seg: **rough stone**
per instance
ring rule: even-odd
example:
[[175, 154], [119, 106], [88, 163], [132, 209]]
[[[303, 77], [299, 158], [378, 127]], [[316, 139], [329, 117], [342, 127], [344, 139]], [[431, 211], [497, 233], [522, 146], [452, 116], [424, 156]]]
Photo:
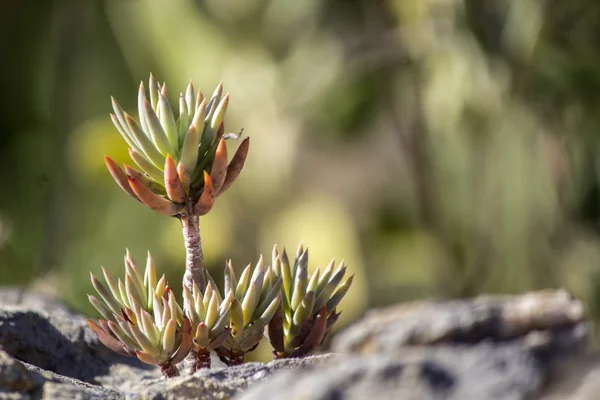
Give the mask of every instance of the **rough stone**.
[[182, 399], [217, 400], [228, 399], [239, 393], [258, 382], [281, 370], [294, 370], [310, 365], [318, 365], [332, 358], [331, 354], [321, 356], [314, 356], [301, 359], [276, 360], [267, 364], [261, 363], [247, 363], [239, 366], [198, 371], [192, 375], [169, 379], [158, 379], [142, 381], [128, 388], [121, 388], [126, 399], [153, 400], [173, 400]]
[[280, 399], [287, 393], [293, 393], [294, 400], [413, 399], [417, 400], [458, 399], [510, 400], [528, 398], [542, 386], [544, 370], [531, 355], [525, 354], [520, 346], [512, 344], [496, 345], [490, 342], [471, 346], [439, 346], [435, 348], [415, 347], [408, 349], [399, 357], [384, 355], [353, 355], [343, 356], [318, 368], [310, 368], [300, 371], [288, 371], [261, 385], [257, 385], [238, 397], [239, 400], [255, 400]]
[[553, 291], [548, 290], [517, 296], [484, 296], [474, 299], [449, 301], [445, 302], [423, 301], [398, 305], [369, 312], [364, 318], [336, 337], [333, 344], [333, 350], [341, 352], [373, 353], [401, 350], [407, 346], [447, 344], [474, 344], [482, 340], [505, 341], [519, 339], [533, 347], [553, 342], [557, 345], [562, 344], [570, 351], [576, 343], [587, 347], [587, 337], [590, 332], [590, 324], [585, 314], [583, 304], [563, 290]]
[[0, 399], [210, 399], [282, 399], [353, 399], [375, 398], [430, 399], [491, 399], [592, 400], [600, 393], [600, 354], [584, 354], [591, 330], [581, 304], [563, 291], [543, 291], [519, 296], [485, 297], [469, 300], [442, 302], [419, 302], [390, 307], [372, 312], [334, 339], [334, 348], [340, 354], [317, 356], [303, 359], [277, 360], [267, 364], [250, 363], [235, 367], [210, 369], [171, 379], [162, 378], [158, 369], [143, 364], [134, 358], [121, 356], [106, 349], [89, 330], [83, 318], [54, 300], [26, 292], [0, 289]]

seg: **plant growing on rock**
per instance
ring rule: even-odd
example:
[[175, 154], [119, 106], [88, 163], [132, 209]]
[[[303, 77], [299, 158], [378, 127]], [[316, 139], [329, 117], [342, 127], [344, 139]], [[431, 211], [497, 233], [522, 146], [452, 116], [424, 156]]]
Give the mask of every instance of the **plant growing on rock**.
[[210, 368], [211, 363], [210, 358], [210, 351], [220, 346], [226, 341], [230, 334], [231, 330], [229, 326], [230, 312], [234, 295], [233, 291], [229, 290], [225, 299], [222, 298], [217, 288], [213, 287], [213, 283], [209, 282], [206, 290], [203, 295], [195, 283], [191, 292], [185, 285], [183, 289], [185, 304], [185, 313], [191, 322], [193, 337], [193, 345], [192, 352], [194, 362], [192, 366], [192, 372], [204, 368]]
[[285, 248], [280, 256], [276, 244], [273, 250], [273, 262], [272, 267], [275, 275], [280, 276], [283, 282], [281, 293], [283, 300], [275, 314], [268, 325], [268, 334], [275, 358], [301, 357], [313, 354], [328, 336], [333, 326], [342, 312], [336, 312], [336, 308], [351, 286], [354, 274], [342, 282], [346, 271], [346, 266], [343, 261], [334, 271], [335, 259], [332, 259], [321, 275], [319, 267], [310, 276], [308, 272], [308, 249], [301, 243], [298, 247], [293, 267], [291, 267]]
[[230, 260], [225, 266], [224, 279], [225, 292], [234, 291], [234, 296], [231, 307], [230, 324], [231, 331], [229, 336], [221, 346], [215, 349], [221, 360], [228, 365], [235, 365], [243, 363], [246, 354], [256, 348], [264, 335], [264, 330], [276, 311], [281, 301], [280, 291], [282, 280], [274, 275], [271, 268], [264, 268], [262, 255], [251, 274], [251, 263], [245, 268], [238, 282]]
[[276, 358], [299, 357], [313, 353], [326, 338], [339, 315], [335, 309], [352, 284], [352, 276], [342, 283], [346, 268], [343, 263], [334, 271], [332, 262], [321, 275], [318, 269], [310, 277], [307, 270], [308, 252], [300, 245], [292, 268], [285, 251], [280, 255], [275, 245], [272, 266], [265, 267], [261, 256], [254, 269], [248, 264], [238, 281], [230, 261], [225, 264], [223, 298], [210, 274], [205, 270], [198, 218], [211, 210], [217, 197], [231, 187], [243, 168], [249, 147], [249, 138], [243, 140], [229, 164], [225, 139], [239, 139], [240, 134], [225, 134], [224, 119], [230, 95], [222, 96], [223, 89], [220, 83], [208, 102], [190, 82], [185, 92], [179, 95], [179, 111], [177, 119], [168, 101], [166, 84], [160, 84], [150, 75], [148, 99], [142, 82], [138, 94], [138, 122], [133, 118], [113, 99], [113, 123], [130, 148], [129, 153], [138, 169], [125, 164], [123, 169], [105, 155], [105, 163], [114, 180], [125, 192], [157, 213], [178, 218], [181, 222], [186, 252], [186, 267], [183, 279], [183, 311], [163, 277], [157, 281], [154, 263], [149, 253], [143, 277], [129, 252], [125, 256], [125, 277], [116, 281], [103, 268], [103, 273], [108, 289], [92, 274], [92, 283], [101, 298], [89, 295], [89, 300], [102, 316], [98, 323], [88, 320], [89, 326], [106, 346], [119, 353], [138, 357], [143, 362], [159, 366], [166, 377], [180, 374], [175, 365], [191, 353], [192, 371], [210, 367], [210, 351], [214, 350], [223, 362], [229, 365], [242, 364], [246, 354], [257, 347], [267, 327]]
[[181, 308], [166, 283], [164, 276], [157, 282], [154, 263], [149, 253], [143, 279], [131, 255], [127, 252], [125, 259], [126, 272], [124, 282], [120, 278], [116, 283], [103, 267], [103, 274], [109, 290], [91, 273], [92, 284], [100, 296], [101, 300], [92, 295], [88, 296], [91, 303], [105, 319], [99, 319], [98, 324], [88, 319], [87, 323], [102, 343], [114, 351], [124, 355], [136, 356], [145, 363], [159, 366], [164, 375], [168, 377], [179, 375], [176, 365], [186, 357], [192, 347], [192, 328], [188, 317], [184, 316]]
[[229, 189], [242, 170], [249, 149], [249, 137], [242, 142], [229, 164], [225, 139], [239, 138], [239, 134], [224, 134], [224, 119], [229, 101], [229, 95], [222, 96], [223, 88], [220, 83], [207, 103], [200, 91], [196, 92], [191, 81], [184, 93], [179, 94], [179, 113], [177, 119], [167, 98], [167, 84], [160, 85], [150, 74], [148, 101], [142, 81], [138, 94], [138, 122], [122, 109], [113, 98], [112, 103], [114, 112], [111, 116], [113, 123], [130, 148], [128, 152], [140, 171], [124, 164], [124, 171], [110, 158], [105, 155], [105, 162], [113, 178], [124, 191], [157, 213], [178, 218], [181, 222], [186, 250], [186, 269], [183, 282], [190, 289], [194, 281], [203, 292], [206, 288], [207, 280], [203, 257], [198, 218], [211, 210], [217, 197]]

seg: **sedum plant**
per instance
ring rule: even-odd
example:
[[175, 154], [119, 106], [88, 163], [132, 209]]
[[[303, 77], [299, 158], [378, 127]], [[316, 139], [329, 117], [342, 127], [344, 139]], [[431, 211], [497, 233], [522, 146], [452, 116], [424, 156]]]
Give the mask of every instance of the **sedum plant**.
[[89, 300], [102, 316], [97, 323], [87, 319], [89, 326], [103, 344], [121, 354], [135, 356], [145, 363], [158, 365], [166, 377], [179, 375], [176, 365], [190, 354], [192, 371], [210, 367], [210, 351], [215, 351], [222, 361], [229, 365], [242, 364], [246, 354], [256, 348], [267, 329], [275, 358], [298, 357], [313, 353], [327, 337], [340, 314], [335, 310], [352, 283], [353, 275], [342, 282], [346, 269], [343, 262], [335, 271], [333, 260], [321, 274], [318, 268], [310, 277], [308, 271], [308, 251], [300, 244], [292, 267], [284, 249], [282, 255], [274, 246], [272, 266], [264, 267], [262, 255], [254, 269], [249, 264], [237, 279], [230, 261], [225, 264], [223, 298], [211, 276], [205, 269], [198, 219], [211, 210], [217, 197], [231, 187], [243, 168], [249, 147], [249, 138], [243, 140], [229, 163], [225, 140], [232, 138], [239, 139], [241, 134], [225, 134], [224, 119], [229, 100], [220, 83], [208, 101], [189, 83], [185, 93], [180, 93], [177, 117], [169, 103], [166, 84], [160, 84], [150, 75], [148, 97], [142, 82], [138, 94], [138, 121], [132, 117], [113, 99], [112, 122], [129, 146], [129, 153], [137, 168], [124, 164], [123, 169], [105, 155], [105, 163], [114, 180], [125, 192], [157, 213], [178, 218], [181, 222], [186, 252], [186, 267], [183, 279], [184, 309], [179, 306], [163, 275], [158, 281], [154, 263], [148, 252], [145, 271], [141, 274], [129, 252], [125, 255], [125, 277], [116, 281], [102, 268], [107, 287], [91, 274], [92, 283], [100, 298], [89, 295]]
[[234, 291], [234, 296], [231, 307], [230, 324], [231, 332], [223, 344], [214, 350], [226, 365], [235, 365], [243, 363], [246, 354], [256, 348], [264, 335], [265, 328], [277, 310], [281, 299], [280, 293], [282, 280], [274, 274], [271, 268], [264, 268], [262, 255], [252, 273], [250, 264], [243, 270], [238, 282], [230, 260], [225, 264], [224, 281], [225, 292]]
[[103, 267], [103, 273], [108, 289], [91, 273], [91, 281], [101, 300], [92, 295], [88, 296], [91, 303], [104, 318], [98, 320], [98, 324], [88, 319], [88, 325], [104, 345], [121, 354], [135, 356], [145, 363], [159, 366], [165, 376], [170, 377], [180, 375], [175, 365], [183, 360], [192, 348], [192, 327], [189, 319], [184, 315], [172, 292], [166, 284], [164, 275], [157, 281], [154, 263], [149, 252], [143, 279], [128, 250], [125, 259], [126, 271], [124, 281], [119, 279], [115, 281]]
[[336, 308], [351, 286], [354, 274], [342, 282], [346, 271], [346, 266], [343, 261], [334, 270], [335, 258], [331, 261], [321, 274], [319, 267], [310, 276], [308, 272], [308, 249], [301, 243], [298, 247], [293, 266], [291, 266], [285, 248], [280, 256], [276, 244], [273, 250], [273, 274], [281, 277], [283, 283], [281, 293], [283, 301], [268, 325], [268, 334], [275, 358], [301, 357], [313, 354], [328, 336], [333, 326], [342, 312], [336, 312]]
[[218, 85], [211, 98], [207, 102], [200, 91], [196, 92], [191, 81], [184, 93], [180, 93], [177, 116], [167, 99], [168, 95], [166, 84], [159, 84], [150, 74], [148, 98], [142, 81], [138, 94], [138, 122], [130, 115], [112, 98], [113, 112], [111, 118], [115, 126], [129, 147], [129, 153], [138, 169], [125, 164], [123, 170], [110, 158], [105, 155], [105, 163], [113, 178], [122, 189], [132, 197], [158, 213], [179, 218], [181, 222], [186, 250], [186, 270], [183, 283], [190, 289], [194, 281], [203, 292], [206, 288], [207, 278], [204, 266], [198, 218], [212, 210], [216, 197], [229, 189], [242, 170], [249, 149], [249, 137], [242, 142], [229, 164], [225, 139], [238, 138], [240, 134], [224, 134], [224, 119], [229, 101], [229, 95], [222, 96], [223, 90], [222, 84]]
[[195, 282], [191, 291], [184, 285], [183, 291], [185, 303], [185, 313], [191, 322], [193, 338], [193, 345], [192, 352], [193, 358], [192, 373], [203, 368], [210, 368], [211, 363], [210, 356], [210, 351], [220, 346], [226, 341], [230, 334], [231, 329], [229, 326], [230, 312], [234, 294], [232, 290], [228, 291], [226, 299], [222, 299], [220, 294], [213, 282], [209, 282], [206, 291], [202, 294]]

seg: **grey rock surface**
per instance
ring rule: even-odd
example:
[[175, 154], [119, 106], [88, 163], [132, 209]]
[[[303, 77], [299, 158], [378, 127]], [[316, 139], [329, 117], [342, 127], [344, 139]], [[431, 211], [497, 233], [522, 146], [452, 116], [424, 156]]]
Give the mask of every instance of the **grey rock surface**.
[[[546, 342], [555, 341], [557, 346], [563, 342], [569, 352], [575, 344], [587, 345], [587, 336], [590, 332], [590, 326], [582, 303], [563, 290], [553, 291], [548, 290], [517, 296], [484, 296], [474, 299], [442, 302], [424, 301], [402, 304], [369, 312], [363, 319], [336, 337], [333, 344], [333, 350], [341, 352], [357, 352], [361, 353], [386, 352], [402, 349], [406, 346], [448, 344], [473, 344], [485, 339], [498, 341], [522, 340], [531, 346], [542, 345]], [[569, 334], [573, 335], [573, 342], [569, 342]]]
[[262, 385], [257, 385], [238, 397], [239, 400], [257, 400], [280, 399], [283, 393], [293, 393], [293, 400], [347, 400], [370, 399], [459, 400], [466, 399], [507, 400], [528, 398], [541, 387], [544, 377], [544, 370], [533, 357], [523, 352], [520, 346], [512, 344], [497, 345], [490, 343], [482, 343], [477, 345], [460, 347], [439, 346], [434, 349], [414, 347], [405, 351], [401, 357], [386, 355], [355, 355], [343, 356], [319, 368], [310, 368], [303, 371], [287, 372]]
[[504, 400], [541, 398], [547, 394], [547, 385], [554, 383], [556, 388], [571, 372], [566, 366], [580, 358], [588, 347], [591, 326], [584, 312], [583, 305], [564, 291], [541, 291], [519, 296], [491, 296], [468, 300], [441, 302], [424, 301], [404, 304], [374, 311], [334, 338], [334, 350], [347, 355], [333, 364], [328, 364], [323, 367], [280, 376], [247, 391], [240, 399], [275, 399], [284, 389], [294, 393], [294, 399], [361, 399], [366, 398], [389, 399], [471, 399]]
[[89, 330], [83, 318], [54, 300], [26, 292], [0, 289], [0, 399], [230, 399], [366, 399], [477, 399], [496, 400], [529, 399], [556, 400], [588, 400], [600, 398], [600, 354], [585, 353], [591, 329], [581, 303], [562, 291], [535, 292], [520, 296], [484, 297], [471, 300], [443, 302], [418, 302], [381, 309], [370, 313], [333, 339], [336, 354], [289, 360], [278, 360], [267, 364], [249, 363], [237, 367], [217, 368], [166, 380], [157, 369], [143, 364], [134, 358], [117, 355], [105, 348]]
[[301, 359], [276, 360], [267, 364], [261, 363], [247, 363], [239, 366], [198, 371], [192, 375], [170, 379], [143, 380], [129, 388], [121, 388], [126, 399], [153, 400], [173, 400], [180, 399], [219, 400], [231, 398], [237, 394], [243, 393], [247, 388], [261, 381], [282, 370], [289, 371], [304, 367], [308, 365], [318, 365], [332, 359], [331, 354], [321, 356], [314, 356]]

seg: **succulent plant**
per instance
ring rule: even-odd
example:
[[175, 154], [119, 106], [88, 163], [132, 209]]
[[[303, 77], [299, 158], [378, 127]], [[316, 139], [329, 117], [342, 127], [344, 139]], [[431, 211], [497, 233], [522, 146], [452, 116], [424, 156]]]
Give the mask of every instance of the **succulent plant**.
[[265, 328], [277, 310], [281, 300], [281, 294], [282, 278], [275, 276], [271, 268], [264, 268], [262, 255], [251, 274], [251, 264], [244, 269], [238, 282], [230, 260], [225, 264], [224, 278], [225, 282], [224, 286], [225, 292], [233, 291], [234, 295], [231, 306], [230, 319], [230, 334], [222, 345], [215, 349], [221, 360], [228, 365], [235, 365], [243, 363], [246, 354], [256, 348], [264, 335]]
[[233, 290], [229, 290], [226, 298], [223, 300], [218, 290], [210, 281], [203, 295], [195, 283], [191, 292], [185, 285], [183, 290], [185, 303], [184, 312], [191, 322], [193, 338], [193, 344], [192, 353], [194, 357], [194, 363], [192, 366], [192, 372], [202, 368], [210, 368], [210, 351], [222, 345], [229, 336], [232, 328], [229, 328], [230, 312], [231, 306], [234, 296]]
[[124, 282], [120, 279], [116, 282], [103, 267], [103, 273], [108, 289], [91, 273], [91, 280], [102, 301], [92, 295], [88, 296], [91, 303], [104, 318], [98, 320], [98, 324], [88, 319], [87, 323], [103, 344], [114, 351], [124, 355], [135, 356], [147, 364], [158, 365], [165, 376], [169, 377], [179, 375], [175, 364], [183, 360], [192, 348], [192, 329], [190, 321], [183, 313], [172, 292], [166, 284], [164, 275], [157, 282], [154, 262], [149, 252], [143, 279], [128, 250], [125, 259], [126, 272]]
[[275, 358], [301, 357], [309, 355], [317, 350], [330, 333], [341, 312], [336, 312], [336, 308], [351, 286], [354, 274], [342, 282], [346, 270], [346, 266], [343, 261], [334, 271], [335, 259], [331, 261], [321, 274], [319, 267], [310, 276], [308, 272], [308, 249], [301, 243], [298, 247], [292, 269], [285, 248], [280, 256], [276, 244], [273, 250], [273, 267], [274, 275], [281, 277], [283, 283], [281, 291], [283, 301], [268, 325], [268, 334]]
[[194, 280], [203, 292], [207, 282], [204, 266], [197, 218], [209, 212], [213, 207], [216, 197], [228, 190], [241, 172], [248, 152], [249, 137], [242, 142], [229, 164], [225, 140], [229, 138], [239, 138], [240, 134], [224, 134], [224, 117], [229, 101], [229, 95], [222, 96], [223, 88], [220, 83], [207, 103], [200, 91], [196, 92], [191, 81], [184, 93], [179, 94], [179, 113], [177, 119], [169, 102], [166, 83], [161, 85], [150, 75], [148, 101], [143, 82], [139, 85], [138, 106], [139, 122], [129, 115], [113, 98], [112, 103], [114, 112], [111, 116], [113, 123], [130, 148], [129, 153], [139, 170], [127, 165], [122, 169], [110, 158], [105, 155], [105, 162], [113, 178], [124, 191], [158, 213], [178, 217], [182, 223], [187, 255], [185, 283], [189, 288]]

